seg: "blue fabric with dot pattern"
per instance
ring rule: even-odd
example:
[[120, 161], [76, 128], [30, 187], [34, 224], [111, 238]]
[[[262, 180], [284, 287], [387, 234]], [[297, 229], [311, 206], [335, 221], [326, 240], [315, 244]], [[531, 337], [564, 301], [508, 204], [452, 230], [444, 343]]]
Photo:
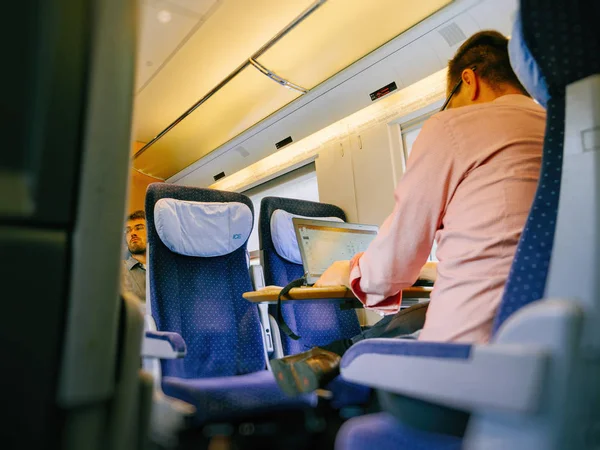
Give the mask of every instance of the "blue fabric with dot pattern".
[[[303, 304], [282, 304], [282, 311], [284, 320], [296, 334], [300, 335], [302, 339], [295, 341], [282, 333], [281, 336], [285, 355], [294, 354], [305, 351], [313, 347], [326, 344], [339, 339], [352, 337], [360, 333], [360, 327], [356, 314], [353, 310], [340, 310], [339, 305], [312, 302]], [[338, 207], [333, 205], [301, 200], [273, 197], [262, 198], [259, 222], [259, 233], [260, 247], [263, 253], [265, 284], [283, 286], [292, 281], [303, 276], [303, 269], [302, 265], [289, 262], [278, 255], [272, 242], [270, 223], [272, 213], [279, 209], [293, 214], [310, 217], [338, 217], [345, 221], [345, 213]], [[270, 313], [275, 315], [274, 308]]]
[[505, 288], [504, 295], [494, 323], [494, 333], [510, 315], [525, 305], [543, 298], [554, 239], [561, 179], [565, 118], [565, 88], [569, 84], [600, 71], [600, 35], [596, 21], [600, 14], [600, 2], [587, 0], [561, 0], [550, 2], [543, 0], [523, 0], [521, 4], [522, 36], [525, 44], [535, 61], [548, 88], [550, 96], [547, 107], [547, 119], [541, 172], [536, 194], [518, 246]]
[[149, 186], [146, 199], [148, 230], [151, 306], [153, 316], [160, 331], [174, 331], [179, 333], [186, 343], [188, 353], [184, 359], [163, 361], [163, 375], [190, 378], [239, 375], [265, 369], [258, 314], [256, 307], [243, 299], [242, 294], [252, 289], [245, 258], [245, 245], [227, 255], [208, 258], [184, 256], [170, 251], [161, 241], [154, 226], [153, 205], [162, 198], [204, 202], [209, 201], [221, 202], [236, 201], [247, 204], [252, 211], [252, 203], [244, 196], [230, 193], [160, 184]]
[[551, 98], [548, 103], [546, 129], [540, 176], [537, 189], [533, 203], [518, 244], [505, 287], [503, 297], [494, 321], [493, 332], [495, 333], [506, 319], [520, 308], [532, 302], [543, 298], [552, 249], [557, 215], [562, 166], [562, 158], [564, 127], [564, 99]]
[[352, 364], [356, 359], [365, 354], [370, 355], [374, 354], [381, 355], [402, 355], [409, 356], [439, 358], [458, 359], [466, 360], [469, 359], [472, 348], [472, 344], [465, 344], [449, 342], [432, 342], [407, 339], [371, 338], [358, 342], [349, 349], [344, 355], [341, 362], [342, 370]]
[[183, 359], [162, 360], [163, 389], [166, 393], [185, 400], [190, 392], [201, 389], [194, 397], [198, 410], [197, 419], [202, 420], [212, 417], [212, 411], [220, 418], [227, 412], [262, 409], [266, 404], [289, 408], [310, 402], [310, 398], [289, 399], [279, 390], [271, 373], [265, 370], [265, 357], [257, 307], [243, 299], [242, 294], [252, 289], [246, 261], [246, 244], [229, 254], [215, 257], [194, 257], [172, 253], [160, 240], [154, 224], [154, 204], [162, 198], [202, 202], [243, 202], [253, 211], [252, 202], [244, 195], [207, 189], [190, 188], [159, 183], [149, 186], [146, 197], [147, 224], [149, 251], [149, 292], [152, 314], [159, 331], [177, 332], [183, 337], [188, 352]]

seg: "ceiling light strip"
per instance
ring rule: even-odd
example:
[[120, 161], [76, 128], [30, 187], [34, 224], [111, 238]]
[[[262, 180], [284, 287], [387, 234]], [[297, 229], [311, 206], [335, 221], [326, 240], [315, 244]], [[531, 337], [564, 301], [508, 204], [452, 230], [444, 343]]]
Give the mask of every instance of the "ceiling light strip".
[[297, 91], [303, 94], [307, 94], [308, 90], [285, 79], [273, 72], [268, 69], [250, 57], [249, 63], [266, 76], [277, 83], [283, 86]]
[[437, 102], [441, 105], [445, 95], [447, 69], [442, 69], [405, 88], [398, 90], [376, 102], [274, 153], [208, 186], [213, 189], [241, 192], [311, 161], [317, 158], [318, 153], [330, 145], [337, 145], [343, 139], [351, 135], [359, 135], [362, 131], [382, 123], [390, 123], [401, 117], [406, 117], [433, 105]]
[[[328, 0], [317, 0], [264, 45], [247, 60], [239, 66], [224, 79], [220, 82], [199, 100], [143, 147], [134, 154], [133, 158], [134, 160], [141, 156], [144, 152], [176, 126], [199, 107], [220, 90], [245, 68], [252, 64], [251, 61], [254, 61], [268, 50]], [[287, 82], [289, 87], [298, 90], [303, 88], [280, 78], [282, 80]]]

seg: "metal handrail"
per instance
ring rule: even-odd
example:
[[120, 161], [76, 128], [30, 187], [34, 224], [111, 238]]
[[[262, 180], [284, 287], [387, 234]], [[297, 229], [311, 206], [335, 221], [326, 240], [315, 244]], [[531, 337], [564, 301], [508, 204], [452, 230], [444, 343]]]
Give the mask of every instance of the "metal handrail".
[[[244, 69], [250, 65], [252, 65], [270, 78], [283, 85], [300, 91], [304, 93], [309, 91], [284, 79], [271, 72], [255, 61], [275, 44], [326, 2], [328, 0], [317, 0], [258, 50], [214, 87], [206, 94], [163, 130], [133, 155], [133, 159], [137, 159], [140, 156], [149, 148], [165, 135], [227, 84]], [[274, 78], [275, 76], [287, 84], [282, 84], [282, 82]]]
[[307, 94], [308, 90], [300, 86], [289, 81], [278, 75], [253, 59], [249, 59], [249, 63], [262, 73], [269, 78], [282, 86], [301, 92], [303, 94]]

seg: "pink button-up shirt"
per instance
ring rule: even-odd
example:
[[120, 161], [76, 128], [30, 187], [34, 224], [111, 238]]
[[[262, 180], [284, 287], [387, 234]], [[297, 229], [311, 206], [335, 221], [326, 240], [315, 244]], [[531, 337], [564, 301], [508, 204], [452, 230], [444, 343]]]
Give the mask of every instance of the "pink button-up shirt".
[[405, 173], [395, 192], [395, 208], [383, 224], [377, 237], [363, 254], [356, 255], [351, 262], [350, 285], [365, 307], [390, 313], [398, 312], [401, 301], [401, 290], [414, 284], [431, 250], [433, 242], [437, 242], [438, 271], [424, 327], [419, 336], [421, 340], [483, 343], [489, 340], [494, 316], [499, 304], [516, 248], [535, 193], [540, 169], [545, 123], [545, 111], [530, 98], [520, 95], [505, 95], [492, 102], [448, 110], [437, 114], [426, 122], [413, 147]]

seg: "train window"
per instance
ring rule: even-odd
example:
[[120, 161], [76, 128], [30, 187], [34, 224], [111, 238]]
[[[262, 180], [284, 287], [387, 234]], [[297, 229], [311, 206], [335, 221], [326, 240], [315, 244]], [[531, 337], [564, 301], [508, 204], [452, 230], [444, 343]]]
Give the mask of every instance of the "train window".
[[250, 253], [251, 263], [256, 263], [258, 260], [259, 240], [258, 235], [258, 221], [260, 213], [260, 205], [262, 198], [270, 196], [283, 197], [313, 201], [319, 201], [317, 178], [316, 170], [314, 162], [309, 164], [244, 192], [251, 200], [254, 206], [254, 227], [248, 241], [248, 250]]
[[405, 155], [407, 161], [413, 146], [419, 133], [422, 128], [422, 123], [417, 126], [413, 127], [410, 129], [402, 132], [402, 136]]
[[437, 103], [434, 104], [430, 105], [426, 108], [427, 112], [411, 119], [397, 122], [400, 126], [404, 160], [405, 166], [413, 146], [426, 120], [436, 113], [438, 109], [431, 109], [437, 105]]
[[438, 261], [436, 254], [437, 248], [437, 243], [434, 241], [432, 249], [430, 255], [428, 259], [430, 261]]

